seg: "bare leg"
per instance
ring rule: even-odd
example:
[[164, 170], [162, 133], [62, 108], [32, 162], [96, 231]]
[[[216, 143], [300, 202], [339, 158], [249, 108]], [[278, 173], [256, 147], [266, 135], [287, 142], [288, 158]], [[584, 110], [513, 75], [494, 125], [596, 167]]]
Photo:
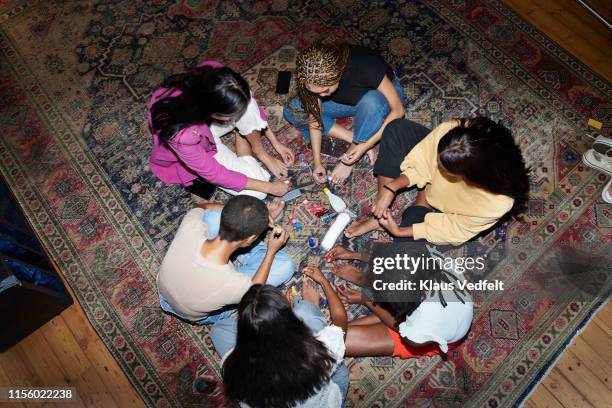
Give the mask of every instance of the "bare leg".
[[[335, 123], [328, 133], [330, 137], [333, 137], [345, 141], [349, 143], [353, 143], [354, 133], [347, 129], [342, 126]], [[371, 165], [374, 165], [376, 160], [376, 153], [374, 149], [371, 149], [366, 152], [370, 161]]]
[[249, 134], [241, 138], [245, 139], [248, 142], [253, 153], [258, 158], [263, 155], [267, 154], [263, 146], [261, 138], [261, 132], [257, 131], [254, 131]]
[[[359, 222], [354, 222], [346, 229], [345, 236], [349, 238], [362, 235], [369, 232], [376, 230], [383, 230], [376, 218], [372, 217]], [[377, 179], [378, 191], [380, 191], [384, 188], [383, 186], [393, 181], [393, 178], [386, 177], [382, 176], [378, 176]]]
[[253, 156], [253, 152], [251, 146], [251, 145], [247, 139], [237, 133], [235, 133], [235, 140], [234, 138], [235, 143], [236, 155], [240, 157], [243, 156]]
[[286, 166], [282, 161], [271, 155], [265, 150], [262, 141], [261, 131], [254, 131], [243, 137], [237, 135], [236, 144], [237, 156], [242, 156], [238, 152], [238, 142], [240, 139], [245, 140], [250, 145], [249, 148], [252, 153], [252, 155], [262, 162], [271, 173], [278, 179], [285, 179], [287, 175], [287, 170]]
[[345, 141], [349, 143], [352, 143], [354, 134], [353, 133], [353, 132], [347, 129], [342, 126], [335, 123], [334, 124], [328, 133], [329, 136], [332, 137]]
[[370, 314], [370, 315], [360, 317], [349, 322], [347, 326], [355, 326], [372, 325], [381, 322], [379, 317], [374, 314]]
[[374, 166], [377, 158], [377, 156], [376, 152], [374, 148], [370, 148], [366, 153], [370, 161], [370, 163], [373, 167]]
[[331, 272], [337, 276], [347, 281], [355, 284], [359, 286], [363, 287], [363, 271], [355, 266], [350, 264], [332, 265]]
[[345, 233], [345, 236], [348, 238], [359, 236], [375, 230], [384, 230], [376, 218], [371, 217], [361, 221], [356, 221], [350, 224]]
[[370, 325], [352, 325], [348, 326], [346, 340], [345, 339], [346, 349], [345, 356], [391, 356], [394, 349], [393, 337], [389, 334], [387, 326], [382, 323], [377, 323]]

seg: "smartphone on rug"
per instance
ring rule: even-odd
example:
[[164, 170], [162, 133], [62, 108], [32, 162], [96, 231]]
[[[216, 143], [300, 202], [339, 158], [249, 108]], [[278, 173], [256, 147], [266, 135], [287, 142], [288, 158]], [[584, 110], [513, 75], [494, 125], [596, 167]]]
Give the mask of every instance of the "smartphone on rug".
[[276, 93], [279, 94], [288, 94], [290, 88], [291, 76], [292, 75], [291, 71], [279, 71], [278, 73], [276, 87]]

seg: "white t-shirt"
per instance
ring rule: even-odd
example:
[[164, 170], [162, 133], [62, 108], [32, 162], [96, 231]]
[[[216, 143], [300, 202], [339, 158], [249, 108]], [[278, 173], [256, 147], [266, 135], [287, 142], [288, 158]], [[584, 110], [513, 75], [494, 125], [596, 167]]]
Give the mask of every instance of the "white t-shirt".
[[209, 127], [215, 139], [218, 139], [222, 136], [230, 132], [236, 128], [240, 134], [247, 135], [256, 130], [261, 130], [267, 128], [268, 124], [266, 120], [262, 119], [259, 107], [254, 98], [252, 96], [243, 115], [236, 121], [232, 121], [221, 123], [213, 122]]
[[[473, 300], [467, 290], [463, 293], [455, 294], [453, 290], [440, 290], [446, 303], [446, 308], [441, 304], [439, 298], [439, 293], [435, 291], [430, 292], [427, 297], [405, 321], [399, 325], [399, 332], [401, 336], [415, 343], [426, 343], [432, 341], [437, 343], [442, 351], [446, 353], [448, 349], [448, 344], [461, 340], [468, 332], [473, 318]], [[457, 280], [464, 280], [463, 275], [447, 272], [451, 282], [457, 287]]]
[[236, 271], [232, 263], [220, 265], [211, 262], [202, 256], [201, 251], [202, 245], [209, 236], [207, 227], [203, 221], [204, 210], [200, 208], [194, 208], [185, 215], [171, 244], [162, 262], [157, 278], [157, 284], [160, 295], [165, 299], [179, 316], [188, 320], [195, 321], [205, 318], [207, 314], [224, 306], [232, 304], [237, 304], [252, 285], [251, 277]]

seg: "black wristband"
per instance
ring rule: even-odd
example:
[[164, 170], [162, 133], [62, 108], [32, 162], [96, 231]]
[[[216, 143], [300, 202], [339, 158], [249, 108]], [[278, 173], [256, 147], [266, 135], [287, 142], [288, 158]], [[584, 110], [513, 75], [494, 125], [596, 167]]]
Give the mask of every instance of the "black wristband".
[[395, 195], [397, 194], [397, 192], [387, 185], [383, 185], [383, 189], [384, 188], [391, 192]]

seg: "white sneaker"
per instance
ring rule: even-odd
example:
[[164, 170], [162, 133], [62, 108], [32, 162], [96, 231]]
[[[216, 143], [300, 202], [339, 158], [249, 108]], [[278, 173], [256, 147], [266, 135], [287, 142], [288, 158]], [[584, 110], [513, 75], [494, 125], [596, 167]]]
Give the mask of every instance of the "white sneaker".
[[597, 152], [593, 149], [589, 149], [583, 154], [582, 159], [583, 163], [589, 167], [607, 174], [612, 176], [612, 157], [604, 156]]
[[607, 203], [612, 204], [612, 177], [605, 186], [602, 192], [602, 199]]
[[595, 140], [593, 144], [593, 148], [596, 152], [600, 154], [608, 157], [612, 157], [612, 139], [605, 136], [599, 135]]

